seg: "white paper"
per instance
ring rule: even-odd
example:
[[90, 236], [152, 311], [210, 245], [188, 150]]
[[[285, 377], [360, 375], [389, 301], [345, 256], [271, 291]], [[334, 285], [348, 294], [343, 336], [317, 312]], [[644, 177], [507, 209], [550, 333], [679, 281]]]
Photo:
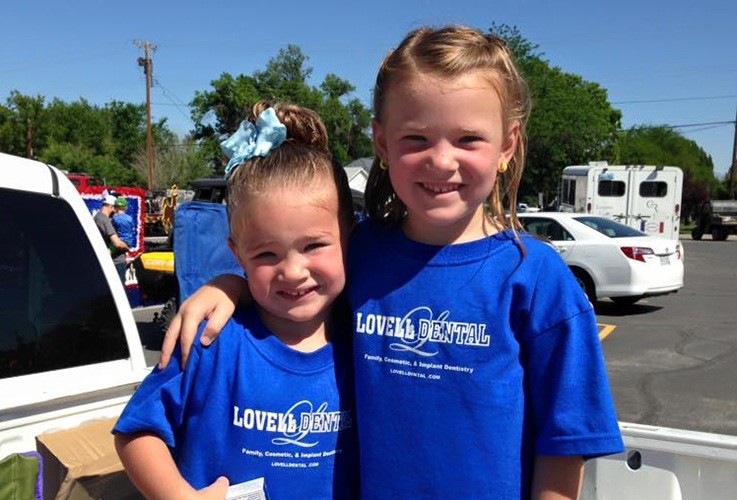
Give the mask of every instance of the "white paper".
[[265, 489], [265, 482], [263, 476], [249, 481], [229, 486], [226, 496], [226, 500], [268, 500]]

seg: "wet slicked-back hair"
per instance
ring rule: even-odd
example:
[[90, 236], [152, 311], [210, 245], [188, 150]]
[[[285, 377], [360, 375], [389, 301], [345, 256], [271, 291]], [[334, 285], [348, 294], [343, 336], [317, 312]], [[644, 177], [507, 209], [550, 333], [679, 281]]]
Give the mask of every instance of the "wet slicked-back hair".
[[295, 196], [304, 196], [299, 192], [304, 188], [307, 195], [316, 185], [325, 186], [334, 186], [338, 195], [340, 223], [346, 228], [350, 228], [354, 220], [351, 192], [345, 170], [333, 157], [328, 148], [328, 137], [326, 129], [320, 117], [312, 110], [290, 103], [260, 101], [253, 106], [249, 119], [253, 123], [263, 110], [272, 107], [281, 123], [287, 127], [287, 139], [278, 147], [272, 150], [264, 157], [254, 157], [246, 160], [238, 166], [228, 180], [228, 212], [231, 222], [236, 211], [247, 210], [251, 202], [258, 202], [258, 196], [267, 194], [276, 187], [295, 187]]
[[[387, 94], [392, 88], [418, 75], [428, 75], [444, 79], [455, 79], [471, 73], [482, 75], [497, 92], [502, 104], [504, 137], [515, 122], [519, 124], [519, 136], [516, 150], [506, 173], [497, 175], [497, 180], [488, 200], [488, 214], [492, 223], [499, 228], [513, 227], [520, 228], [516, 215], [516, 198], [525, 163], [526, 145], [526, 126], [530, 111], [530, 102], [527, 84], [521, 75], [510, 51], [503, 40], [491, 34], [484, 34], [475, 29], [463, 26], [449, 26], [441, 28], [423, 28], [410, 32], [399, 45], [386, 56], [379, 69], [374, 90], [373, 101], [374, 118], [381, 124], [386, 112], [392, 112], [384, 107]], [[377, 155], [370, 173], [365, 196], [367, 215], [375, 220], [393, 225], [401, 222], [407, 214], [406, 206], [397, 196], [391, 184], [388, 171], [378, 167], [380, 159]], [[511, 222], [507, 220], [503, 203], [505, 198], [509, 204]]]

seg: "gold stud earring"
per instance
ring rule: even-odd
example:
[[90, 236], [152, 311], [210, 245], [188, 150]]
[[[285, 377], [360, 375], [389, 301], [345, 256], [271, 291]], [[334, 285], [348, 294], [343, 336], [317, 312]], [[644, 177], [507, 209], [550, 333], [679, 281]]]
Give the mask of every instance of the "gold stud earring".
[[381, 159], [379, 163], [379, 167], [380, 169], [385, 171], [388, 170], [388, 165]]
[[504, 161], [501, 161], [499, 166], [498, 169], [498, 173], [503, 173], [507, 171], [508, 167], [508, 162]]

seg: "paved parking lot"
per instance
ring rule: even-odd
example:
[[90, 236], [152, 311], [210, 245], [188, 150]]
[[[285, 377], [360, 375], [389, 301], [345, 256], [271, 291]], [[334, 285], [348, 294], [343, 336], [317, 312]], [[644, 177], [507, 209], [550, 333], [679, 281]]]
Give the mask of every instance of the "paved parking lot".
[[144, 349], [144, 356], [148, 366], [152, 366], [158, 363], [163, 335], [161, 329], [154, 321], [154, 315], [159, 314], [163, 306], [154, 306], [134, 308], [133, 312]]
[[685, 251], [685, 287], [677, 294], [647, 299], [624, 311], [605, 300], [596, 305], [599, 324], [616, 326], [602, 342], [620, 421], [737, 435], [737, 239], [731, 237], [725, 243], [708, 240], [694, 241], [687, 237], [682, 240]]

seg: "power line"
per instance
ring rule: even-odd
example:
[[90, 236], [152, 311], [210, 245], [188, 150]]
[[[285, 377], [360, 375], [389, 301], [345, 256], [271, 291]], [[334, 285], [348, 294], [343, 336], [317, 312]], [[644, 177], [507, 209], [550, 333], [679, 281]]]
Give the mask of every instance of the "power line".
[[182, 106], [178, 104], [173, 102], [166, 102], [168, 103], [152, 101], [152, 105], [157, 106], [167, 106], [176, 107], [180, 107]]
[[[182, 108], [184, 107], [188, 109], [188, 105], [186, 104], [174, 94], [161, 84], [159, 80], [155, 78], [155, 83], [157, 87], [161, 89], [162, 93], [180, 113], [183, 117], [193, 124], [195, 124], [191, 117], [184, 112]], [[178, 104], [174, 99], [178, 100], [179, 102]]]
[[636, 100], [632, 100], [612, 102], [610, 104], [614, 105], [629, 104], [659, 103], [670, 102], [696, 101], [707, 100], [732, 99], [737, 97], [737, 95], [724, 95], [722, 96], [712, 96], [690, 97], [656, 99]]
[[173, 104], [182, 106], [187, 107], [190, 106], [186, 103], [175, 94], [164, 86], [161, 83], [159, 79], [155, 79], [156, 85], [160, 87], [165, 93], [167, 97]]
[[[706, 126], [711, 127], [711, 126], [734, 125], [736, 121], [732, 120], [731, 121], [711, 122], [699, 123], [676, 125], [661, 125], [662, 127], [674, 129], [677, 128], [702, 127]], [[636, 126], [632, 128], [637, 128]]]
[[723, 125], [712, 125], [710, 126], [703, 126], [705, 127], [690, 130], [687, 132], [683, 132], [686, 133], [695, 133], [704, 131], [711, 130], [725, 126]]

